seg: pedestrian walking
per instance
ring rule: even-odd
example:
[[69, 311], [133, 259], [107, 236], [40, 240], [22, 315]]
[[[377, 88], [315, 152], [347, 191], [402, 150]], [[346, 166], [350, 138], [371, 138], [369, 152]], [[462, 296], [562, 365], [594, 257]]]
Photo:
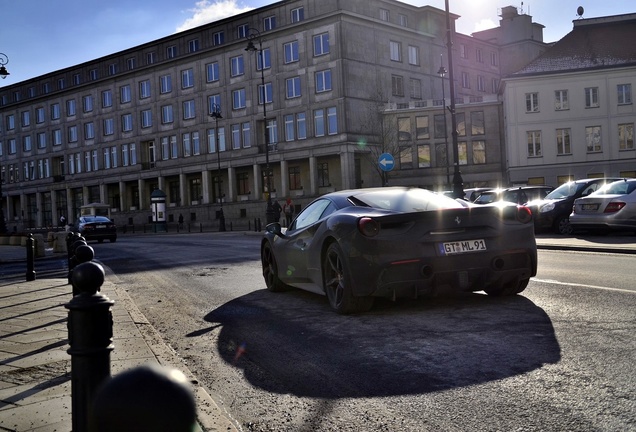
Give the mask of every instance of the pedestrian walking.
[[288, 197], [286, 200], [285, 204], [283, 206], [283, 211], [285, 215], [286, 225], [288, 228], [293, 218], [294, 212], [294, 208], [292, 200]]
[[178, 220], [179, 228], [182, 229], [183, 227], [183, 225], [184, 219], [182, 214], [180, 214]]
[[280, 222], [281, 215], [282, 211], [282, 208], [280, 204], [277, 200], [275, 200], [273, 205], [272, 206], [275, 212], [276, 216], [276, 222]]

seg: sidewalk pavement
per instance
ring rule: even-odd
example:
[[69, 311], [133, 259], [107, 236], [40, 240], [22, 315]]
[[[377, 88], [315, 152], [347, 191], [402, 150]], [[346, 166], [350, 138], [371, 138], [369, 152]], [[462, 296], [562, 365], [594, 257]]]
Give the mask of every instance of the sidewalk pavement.
[[[0, 404], [0, 430], [22, 432], [27, 431], [48, 432], [72, 431], [71, 356], [66, 352], [69, 348], [67, 323], [68, 310], [63, 306], [72, 299], [72, 289], [65, 279], [37, 279], [33, 281], [13, 283], [0, 283]], [[114, 350], [110, 353], [112, 377], [127, 369], [149, 363], [156, 363], [181, 370], [189, 380], [197, 403], [198, 431], [238, 431], [237, 427], [232, 423], [230, 415], [206, 392], [176, 353], [164, 343], [160, 335], [150, 324], [138, 309], [124, 289], [106, 280], [100, 292], [114, 302], [112, 309]], [[1, 246], [0, 256], [6, 258], [17, 250], [24, 252], [24, 248], [17, 246]]]
[[[68, 352], [67, 309], [63, 306], [72, 299], [72, 289], [65, 279], [38, 279], [28, 282], [6, 283], [0, 282], [0, 400], [0, 430], [49, 432], [58, 431], [70, 431], [72, 427], [71, 396], [71, 358]], [[107, 280], [100, 291], [115, 303], [112, 309], [114, 349], [111, 353], [111, 375], [149, 362], [177, 368], [185, 373], [191, 383], [197, 402], [199, 428], [204, 431], [238, 431], [230, 416], [199, 384], [197, 380], [175, 352], [163, 342], [161, 336], [150, 324], [124, 289]], [[537, 244], [540, 249], [573, 250], [624, 253], [636, 253], [636, 236], [567, 237], [555, 235], [537, 235]], [[17, 246], [0, 246], [0, 263], [26, 261], [25, 247]], [[47, 249], [45, 258], [60, 256]]]

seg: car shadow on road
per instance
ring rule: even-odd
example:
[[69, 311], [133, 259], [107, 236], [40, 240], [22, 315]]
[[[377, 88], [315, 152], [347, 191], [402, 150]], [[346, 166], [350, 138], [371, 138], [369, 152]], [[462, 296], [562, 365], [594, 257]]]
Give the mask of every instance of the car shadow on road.
[[205, 315], [206, 322], [222, 327], [217, 348], [225, 360], [244, 370], [245, 377], [253, 385], [270, 392], [300, 396], [326, 398], [387, 396], [433, 392], [489, 382], [523, 374], [560, 360], [560, 348], [550, 319], [545, 311], [523, 296], [495, 298], [480, 294], [466, 294], [458, 296], [393, 302], [379, 300], [369, 313], [346, 316], [336, 315], [329, 307], [324, 297], [301, 291], [293, 291], [275, 294], [262, 289], [236, 299]]

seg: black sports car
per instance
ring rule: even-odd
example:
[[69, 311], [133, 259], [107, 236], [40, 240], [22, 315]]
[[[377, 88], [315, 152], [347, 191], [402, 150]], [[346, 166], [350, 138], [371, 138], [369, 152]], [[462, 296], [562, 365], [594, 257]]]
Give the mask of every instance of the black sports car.
[[537, 252], [531, 211], [526, 207], [510, 203], [479, 205], [453, 199], [421, 188], [387, 187], [339, 191], [319, 197], [301, 211], [285, 231], [278, 222], [267, 225], [261, 247], [261, 255], [263, 274], [268, 290], [281, 291], [290, 286], [326, 295], [332, 308], [343, 314], [365, 311], [372, 307], [374, 297], [399, 298], [433, 294], [446, 291], [484, 291], [491, 295], [514, 295], [524, 290], [537, 270]]

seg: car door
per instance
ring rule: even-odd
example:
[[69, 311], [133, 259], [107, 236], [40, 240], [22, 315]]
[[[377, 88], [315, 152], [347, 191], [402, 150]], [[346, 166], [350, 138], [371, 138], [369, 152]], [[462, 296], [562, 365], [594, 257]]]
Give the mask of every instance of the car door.
[[[282, 280], [289, 284], [298, 286], [310, 283], [308, 269], [312, 266], [319, 265], [319, 263], [312, 263], [312, 246], [315, 240], [315, 235], [324, 221], [326, 216], [337, 209], [329, 199], [318, 199], [305, 208], [299, 213], [285, 233], [286, 236], [284, 245], [279, 252], [279, 267]], [[311, 289], [309, 286], [304, 289]]]

